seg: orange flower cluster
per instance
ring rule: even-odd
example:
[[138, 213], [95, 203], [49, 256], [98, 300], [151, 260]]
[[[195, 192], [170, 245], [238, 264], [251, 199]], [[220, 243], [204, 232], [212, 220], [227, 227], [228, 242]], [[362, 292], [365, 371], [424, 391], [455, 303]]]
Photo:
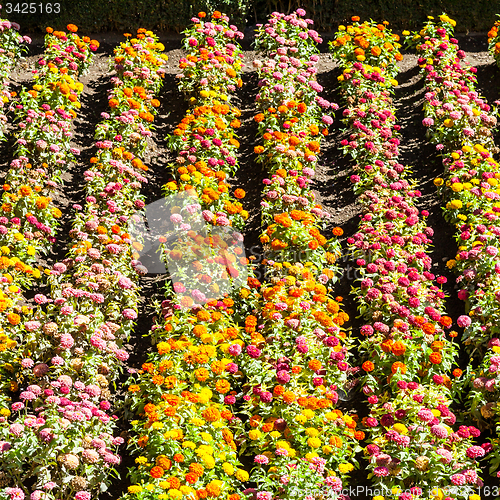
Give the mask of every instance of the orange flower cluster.
[[500, 21], [497, 20], [493, 26], [488, 33], [488, 47], [490, 52], [495, 59], [498, 66], [500, 67]]
[[357, 15], [352, 18], [352, 24], [345, 26], [339, 26], [337, 35], [333, 41], [329, 43], [332, 52], [335, 58], [341, 61], [344, 67], [355, 62], [362, 62], [365, 64], [383, 69], [386, 73], [394, 76], [397, 72], [397, 62], [402, 61], [403, 57], [399, 50], [401, 47], [399, 35], [393, 33], [387, 28], [388, 22], [386, 21], [380, 24], [373, 21], [366, 21], [362, 23]]

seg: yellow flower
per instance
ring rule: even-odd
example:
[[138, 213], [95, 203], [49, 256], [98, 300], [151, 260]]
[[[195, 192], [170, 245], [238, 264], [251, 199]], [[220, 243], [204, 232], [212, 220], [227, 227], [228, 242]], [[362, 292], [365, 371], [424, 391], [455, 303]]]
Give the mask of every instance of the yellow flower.
[[461, 200], [453, 200], [448, 204], [447, 208], [452, 209], [461, 209], [463, 206], [463, 204]]
[[278, 431], [272, 431], [270, 434], [270, 436], [274, 439], [276, 439], [280, 437], [281, 435], [282, 434]]
[[438, 187], [443, 185], [444, 184], [444, 180], [443, 179], [438, 177], [434, 179], [434, 185]]
[[304, 409], [303, 411], [302, 409], [302, 414], [308, 419], [312, 419], [314, 416], [314, 411], [310, 409]]
[[147, 463], [147, 458], [142, 456], [135, 458], [135, 463], [139, 464], [140, 465], [145, 465], [143, 464]]
[[450, 269], [451, 269], [456, 266], [456, 260], [452, 259], [448, 261], [447, 260], [446, 266]]
[[222, 463], [222, 467], [225, 473], [230, 476], [234, 474], [235, 471], [233, 465], [227, 462]]
[[249, 477], [249, 473], [242, 469], [236, 469], [235, 478], [238, 480], [243, 482], [248, 481]]
[[206, 423], [205, 422], [204, 420], [200, 418], [195, 417], [191, 419], [190, 423], [198, 427], [202, 426]]
[[313, 437], [316, 437], [319, 433], [319, 432], [316, 428], [310, 427], [305, 430], [307, 436], [315, 438]]
[[207, 454], [204, 454], [200, 456], [201, 460], [202, 460], [205, 467], [210, 470], [214, 468], [215, 466], [215, 461], [213, 457]]
[[249, 438], [252, 440], [256, 440], [260, 438], [261, 436], [261, 432], [257, 429], [251, 429], [253, 430], [249, 431]]
[[318, 438], [316, 437], [312, 437], [307, 440], [308, 445], [313, 448], [319, 448], [321, 445], [321, 440]]
[[307, 418], [303, 415], [297, 415], [294, 420], [301, 424], [303, 424], [307, 422]]
[[408, 432], [408, 430], [404, 424], [400, 423], [397, 423], [393, 425], [393, 429], [396, 431], [401, 434], [407, 434]]
[[136, 494], [141, 492], [142, 491], [142, 487], [139, 485], [132, 485], [128, 487], [128, 492], [132, 494]]
[[351, 464], [347, 463], [342, 463], [344, 464], [339, 464], [339, 472], [343, 474], [345, 474], [351, 472], [354, 468], [355, 467]]

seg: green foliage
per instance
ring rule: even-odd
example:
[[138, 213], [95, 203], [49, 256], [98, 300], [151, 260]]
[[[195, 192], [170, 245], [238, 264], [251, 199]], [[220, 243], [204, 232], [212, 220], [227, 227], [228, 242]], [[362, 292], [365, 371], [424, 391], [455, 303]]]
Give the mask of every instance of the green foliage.
[[60, 3], [60, 14], [27, 14], [11, 13], [7, 18], [20, 24], [23, 31], [43, 30], [49, 25], [57, 29], [62, 29], [70, 22], [78, 25], [82, 31], [131, 31], [141, 27], [172, 32], [180, 32], [189, 24], [190, 18], [202, 10], [208, 12], [218, 10], [229, 15], [232, 21], [241, 29], [265, 21], [272, 11], [291, 12], [300, 7], [304, 8], [310, 18], [314, 20], [316, 29], [322, 31], [335, 31], [338, 25], [347, 21], [355, 14], [364, 19], [388, 20], [393, 29], [418, 29], [429, 15], [437, 16], [444, 10], [457, 22], [457, 32], [478, 31], [488, 31], [495, 21], [495, 16], [500, 10], [499, 1], [483, 0], [408, 0], [372, 0], [365, 2], [354, 0], [77, 0], [43, 0], [43, 3]]

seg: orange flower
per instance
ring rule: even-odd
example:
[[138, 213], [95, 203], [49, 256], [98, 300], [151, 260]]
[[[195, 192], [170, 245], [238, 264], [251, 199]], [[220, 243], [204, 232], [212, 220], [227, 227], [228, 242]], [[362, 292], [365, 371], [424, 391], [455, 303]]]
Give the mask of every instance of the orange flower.
[[274, 430], [274, 424], [269, 422], [265, 423], [261, 428], [262, 432], [268, 433]]
[[370, 372], [374, 370], [374, 366], [373, 362], [369, 361], [365, 361], [362, 365], [363, 370], [367, 372]]
[[454, 369], [453, 372], [452, 371], [454, 377], [458, 378], [462, 375], [463, 371], [461, 369], [457, 368], [458, 369]]
[[163, 476], [164, 472], [163, 468], [162, 468], [158, 466], [155, 466], [151, 469], [150, 474], [153, 478], [160, 478]]
[[234, 194], [237, 199], [241, 199], [245, 197], [246, 193], [243, 189], [238, 188], [238, 189], [235, 190]]
[[221, 18], [222, 15], [221, 12], [217, 11], [214, 11], [213, 15], [212, 13], [212, 18], [217, 19]]
[[448, 316], [442, 316], [439, 321], [441, 325], [447, 328], [449, 328], [452, 324], [452, 318]]
[[430, 322], [423, 324], [422, 330], [423, 330], [425, 334], [430, 335], [434, 334], [435, 332], [435, 325], [432, 323], [428, 323]]
[[77, 32], [78, 31], [78, 27], [76, 25], [72, 24], [68, 24], [67, 26], [67, 30], [73, 33]]
[[307, 105], [306, 104], [301, 102], [297, 105], [297, 109], [300, 113], [304, 113], [307, 109]]
[[279, 385], [278, 385], [274, 387], [273, 392], [273, 393], [276, 397], [281, 396], [285, 393], [285, 390], [283, 386]]
[[198, 480], [198, 476], [192, 473], [188, 473], [187, 475], [186, 473], [185, 479], [186, 483], [191, 484], [193, 484], [197, 482]]
[[393, 344], [391, 349], [394, 355], [399, 356], [400, 356], [404, 355], [406, 351], [406, 347], [404, 343], [402, 341], [398, 341]]
[[177, 477], [173, 476], [168, 479], [168, 480], [170, 487], [170, 488], [177, 489], [180, 487], [180, 481]]
[[332, 436], [329, 440], [329, 444], [337, 448], [342, 448], [343, 444], [343, 443], [342, 439], [338, 436]]
[[358, 16], [352, 16], [351, 20], [354, 22], [358, 22], [360, 21], [360, 17]]
[[228, 392], [231, 388], [230, 384], [227, 380], [223, 379], [221, 379], [216, 382], [215, 388], [219, 393], [224, 394]]
[[442, 360], [442, 357], [440, 353], [438, 352], [434, 352], [430, 354], [429, 358], [432, 364], [440, 364]]
[[202, 476], [204, 471], [204, 469], [202, 465], [198, 463], [194, 462], [190, 464], [189, 469], [190, 473], [194, 474], [198, 476]]
[[156, 462], [156, 466], [157, 465], [165, 470], [167, 470], [171, 468], [171, 462], [165, 455], [161, 455], [157, 458]]
[[320, 361], [315, 359], [313, 359], [308, 362], [308, 367], [313, 371], [318, 371], [321, 369], [322, 365]]
[[15, 313], [10, 313], [8, 314], [7, 315], [7, 319], [10, 324], [15, 326], [19, 324], [21, 319], [19, 315]]
[[198, 17], [201, 19], [202, 19], [206, 17], [206, 13], [202, 11], [198, 13]]
[[216, 407], [210, 406], [202, 412], [202, 415], [204, 419], [210, 422], [214, 422], [220, 420], [221, 416], [220, 412]]
[[292, 404], [290, 403], [294, 402], [296, 397], [294, 393], [290, 391], [286, 391], [283, 395], [283, 400], [288, 404]]
[[391, 370], [393, 374], [397, 373], [398, 369], [399, 369], [402, 374], [405, 374], [407, 370], [407, 368], [405, 364], [401, 362], [396, 362], [392, 364]]
[[221, 481], [214, 480], [207, 484], [206, 489], [207, 492], [209, 496], [213, 497], [217, 497], [219, 496], [221, 492], [221, 488], [220, 484], [222, 484], [222, 481]]

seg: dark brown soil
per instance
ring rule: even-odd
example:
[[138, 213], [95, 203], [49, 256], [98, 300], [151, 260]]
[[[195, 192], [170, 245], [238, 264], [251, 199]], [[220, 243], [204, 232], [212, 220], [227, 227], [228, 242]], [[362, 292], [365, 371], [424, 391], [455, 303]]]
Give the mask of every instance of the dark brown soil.
[[[463, 305], [456, 297], [453, 274], [445, 267], [446, 261], [453, 257], [456, 247], [453, 237], [453, 228], [444, 221], [440, 203], [432, 181], [441, 171], [441, 162], [433, 147], [426, 142], [422, 122], [423, 91], [415, 55], [407, 54], [402, 64], [395, 100], [401, 131], [401, 162], [413, 166], [413, 177], [418, 179], [422, 195], [419, 206], [430, 211], [429, 224], [434, 230], [433, 272], [449, 278], [445, 288], [450, 297], [447, 301], [448, 314], [455, 319], [463, 312]], [[88, 73], [81, 80], [85, 87], [81, 98], [82, 107], [75, 123], [74, 146], [82, 150], [79, 161], [70, 167], [65, 176], [65, 187], [57, 194], [56, 203], [64, 214], [58, 241], [46, 260], [50, 263], [64, 257], [68, 233], [73, 215], [72, 204], [84, 202], [83, 171], [88, 167], [93, 151], [93, 134], [101, 112], [106, 110], [109, 85], [108, 58], [114, 46], [122, 40], [121, 34], [95, 35], [101, 46]], [[253, 118], [255, 111], [254, 99], [257, 92], [257, 76], [251, 64], [255, 54], [246, 41], [244, 87], [239, 91], [236, 103], [242, 111], [242, 125], [240, 131], [240, 170], [232, 181], [233, 185], [243, 188], [247, 192], [246, 207], [251, 215], [245, 230], [247, 254], [259, 256], [260, 208], [261, 186], [265, 173], [252, 150], [256, 144], [256, 128]], [[167, 136], [182, 118], [188, 106], [176, 86], [177, 62], [182, 54], [180, 36], [163, 36], [170, 62], [159, 98], [162, 104], [155, 122], [156, 129], [144, 160], [150, 169], [148, 174], [149, 184], [144, 188], [147, 204], [161, 197], [161, 186], [170, 179], [169, 163], [173, 158], [167, 146]], [[339, 150], [342, 126], [339, 112], [337, 119], [324, 143], [323, 152], [314, 187], [318, 199], [332, 216], [329, 229], [339, 225], [344, 231], [343, 242], [356, 231], [360, 213], [349, 180], [353, 164]], [[141, 312], [134, 337], [130, 341], [130, 368], [139, 368], [150, 348], [149, 340], [142, 337], [149, 331], [154, 313], [152, 301], [162, 299], [162, 276], [147, 276], [141, 279], [143, 298], [140, 308]], [[491, 103], [500, 97], [500, 71], [494, 66], [492, 57], [486, 52], [486, 35], [464, 37], [459, 41], [468, 54], [468, 60], [478, 67], [479, 89]], [[320, 58], [318, 81], [324, 88], [323, 97], [342, 104], [337, 87], [338, 70], [328, 54], [325, 42]], [[353, 264], [346, 252], [341, 261], [344, 275], [335, 294], [344, 296], [346, 310], [349, 314], [354, 331], [358, 325], [355, 304], [348, 295], [354, 279]], [[29, 69], [42, 50], [42, 37], [36, 37], [32, 46], [30, 54], [18, 67], [13, 75], [13, 91], [29, 83], [31, 76]], [[12, 136], [9, 141], [0, 146], [0, 171], [5, 172], [12, 157]], [[122, 479], [117, 481], [111, 491], [117, 492], [126, 488], [126, 467], [132, 463], [123, 449], [124, 461], [120, 468]], [[366, 411], [362, 396], [353, 394], [345, 406], [356, 408], [362, 416]], [[352, 485], [369, 484], [362, 462], [360, 472], [354, 474]], [[459, 360], [463, 365], [468, 361], [462, 352]], [[122, 432], [127, 430], [126, 419], [122, 419]], [[108, 495], [111, 500], [119, 497], [118, 493]]]

